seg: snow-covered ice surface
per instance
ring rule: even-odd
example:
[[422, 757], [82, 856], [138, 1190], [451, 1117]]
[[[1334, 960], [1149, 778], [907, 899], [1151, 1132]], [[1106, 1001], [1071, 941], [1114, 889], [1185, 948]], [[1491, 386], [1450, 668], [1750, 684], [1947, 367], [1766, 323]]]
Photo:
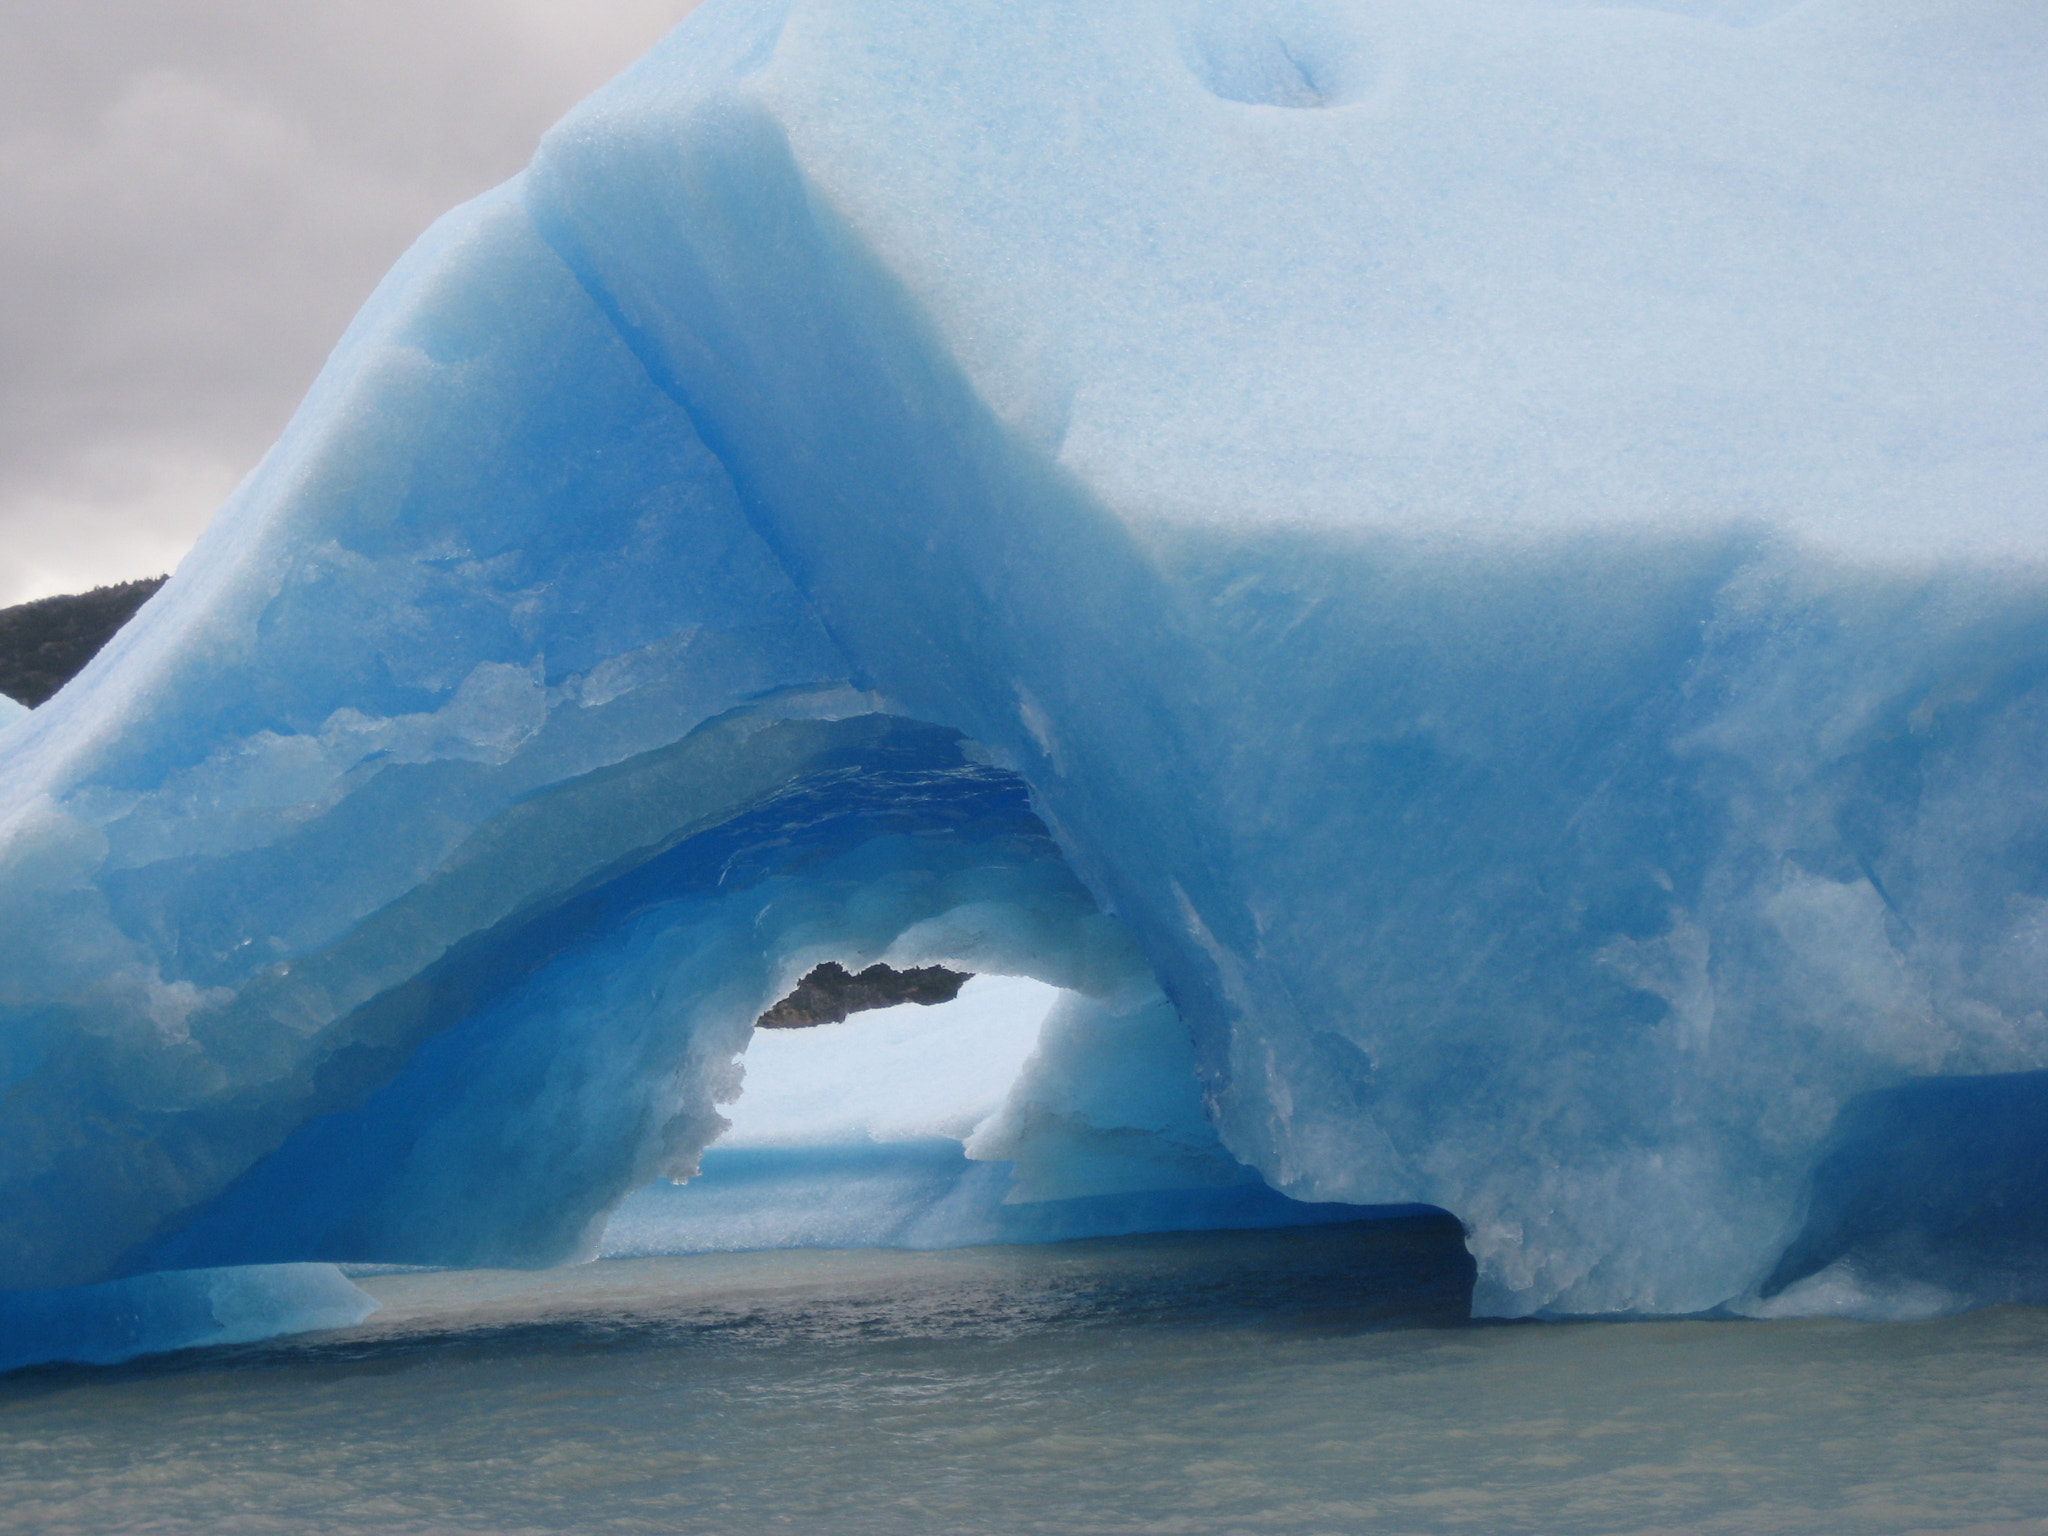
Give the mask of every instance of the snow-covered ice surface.
[[1856, 1306], [1883, 1312], [2035, 1294], [2048, 1082], [2048, 517], [2047, 10], [2021, 0], [1829, 0], [1624, 7], [1419, 0], [716, 0], [551, 133], [525, 176], [441, 221], [377, 290], [288, 431], [165, 589], [68, 689], [0, 737], [0, 1286], [38, 1292], [160, 1270], [306, 1262], [539, 1266], [589, 1256], [630, 1192], [698, 1167], [756, 1012], [823, 958], [1030, 976], [1071, 994], [977, 1155], [1010, 1164], [1011, 1204], [1264, 1183], [1298, 1200], [1436, 1204], [1469, 1223], [1482, 1310], [1502, 1315]]

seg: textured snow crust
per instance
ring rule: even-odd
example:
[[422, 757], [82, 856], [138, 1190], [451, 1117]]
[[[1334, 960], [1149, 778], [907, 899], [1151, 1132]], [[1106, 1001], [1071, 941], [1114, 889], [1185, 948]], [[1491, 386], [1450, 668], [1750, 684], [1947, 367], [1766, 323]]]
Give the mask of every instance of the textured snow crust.
[[304, 1261], [536, 1265], [589, 1256], [629, 1192], [698, 1166], [757, 1011], [824, 958], [1032, 976], [1075, 995], [975, 1155], [1007, 1164], [1013, 1205], [1252, 1172], [1300, 1202], [1435, 1203], [1467, 1221], [1488, 1312], [1682, 1312], [1795, 1294], [1780, 1256], [1907, 1252], [1840, 1233], [1819, 1168], [1860, 1104], [1910, 1081], [2048, 1069], [2048, 435], [2047, 12], [2015, 0], [1848, 0], [1629, 8], [1358, 0], [1016, 5], [985, 0], [715, 0], [552, 133], [523, 178], [441, 221], [376, 292], [290, 428], [167, 587], [74, 684], [0, 737], [0, 1287], [74, 1287], [151, 1271]]

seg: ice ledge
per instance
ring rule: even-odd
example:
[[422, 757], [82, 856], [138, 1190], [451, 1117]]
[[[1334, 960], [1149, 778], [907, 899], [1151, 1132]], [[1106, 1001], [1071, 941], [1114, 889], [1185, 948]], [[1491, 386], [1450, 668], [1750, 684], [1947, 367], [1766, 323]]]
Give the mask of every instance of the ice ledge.
[[331, 1265], [316, 1262], [152, 1273], [79, 1288], [0, 1292], [0, 1372], [49, 1363], [111, 1364], [144, 1355], [197, 1347], [253, 1342], [281, 1335], [352, 1326], [378, 1310], [379, 1304]]

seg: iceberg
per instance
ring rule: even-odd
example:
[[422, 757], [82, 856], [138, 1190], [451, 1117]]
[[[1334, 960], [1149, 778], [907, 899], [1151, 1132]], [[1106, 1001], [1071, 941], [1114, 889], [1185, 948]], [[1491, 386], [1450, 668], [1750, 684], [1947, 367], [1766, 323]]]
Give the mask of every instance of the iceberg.
[[[370, 298], [289, 427], [168, 584], [75, 681], [0, 737], [0, 1289], [24, 1295], [246, 1265], [554, 1265], [595, 1256], [714, 1147], [756, 1017], [817, 963], [927, 965], [1042, 981], [1065, 995], [1001, 1111], [961, 1150], [842, 1168], [877, 1240], [1001, 1175], [975, 1219], [1022, 1237], [1063, 1235], [1075, 1200], [1228, 1215], [1264, 1202], [1443, 1208], [1465, 1222], [1486, 1314], [1680, 1313], [1936, 1287], [1951, 1305], [2010, 1294], [2027, 1265], [1943, 1239], [1951, 1190], [2041, 1200], [2017, 1150], [1956, 1129], [1972, 1081], [2048, 1071], [2048, 265], [2048, 13], [2006, 0], [1674, 0], [1639, 7], [1451, 0], [715, 0], [551, 132], [521, 177], [439, 221]], [[1885, 1146], [1912, 1137], [1939, 1157], [1896, 1237]]]

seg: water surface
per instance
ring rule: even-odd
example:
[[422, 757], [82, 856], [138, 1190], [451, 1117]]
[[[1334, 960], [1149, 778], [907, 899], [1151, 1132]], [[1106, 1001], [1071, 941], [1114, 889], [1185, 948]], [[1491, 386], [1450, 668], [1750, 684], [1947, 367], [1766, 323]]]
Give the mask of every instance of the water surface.
[[806, 1251], [613, 1261], [551, 1274], [415, 1274], [364, 1279], [386, 1308], [359, 1328], [265, 1346], [205, 1350], [107, 1370], [41, 1368], [0, 1379], [0, 1525], [24, 1532], [474, 1532], [1160, 1533], [1717, 1533], [2048, 1532], [2048, 1311], [2013, 1308], [1918, 1324], [1704, 1321], [1455, 1325], [1462, 1248], [1422, 1222], [1272, 1233], [1200, 1234], [932, 1253]]

